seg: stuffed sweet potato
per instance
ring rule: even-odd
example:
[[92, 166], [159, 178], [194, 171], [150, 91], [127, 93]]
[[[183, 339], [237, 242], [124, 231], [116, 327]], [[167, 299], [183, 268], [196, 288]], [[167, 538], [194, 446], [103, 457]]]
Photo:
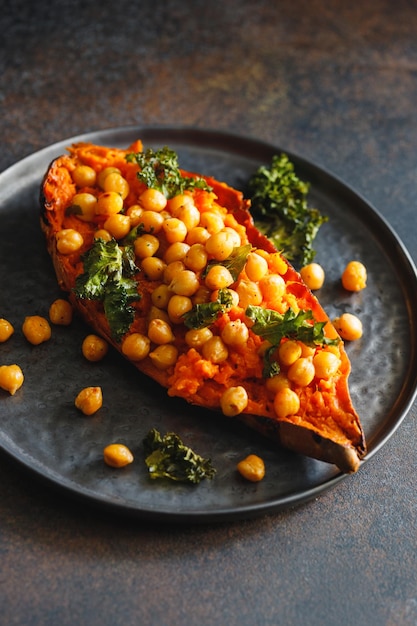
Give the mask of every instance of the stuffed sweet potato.
[[294, 451], [337, 465], [344, 472], [356, 472], [365, 453], [365, 441], [360, 421], [351, 402], [348, 387], [350, 364], [342, 342], [318, 301], [293, 268], [255, 227], [242, 193], [210, 177], [180, 171], [174, 154], [166, 148], [160, 151], [144, 150], [139, 140], [124, 151], [80, 142], [50, 165], [41, 188], [42, 226], [60, 286], [67, 291], [75, 308], [92, 327], [145, 374], [159, 382], [171, 396], [235, 417]]

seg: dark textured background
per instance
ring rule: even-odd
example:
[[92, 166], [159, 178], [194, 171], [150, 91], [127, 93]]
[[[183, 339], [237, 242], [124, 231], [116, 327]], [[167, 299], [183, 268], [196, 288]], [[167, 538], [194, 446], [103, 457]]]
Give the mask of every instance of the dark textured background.
[[[411, 0], [339, 1], [231, 1], [103, 2], [60, 0], [34, 3], [6, 0], [0, 13], [1, 171], [35, 150], [78, 133], [124, 125], [182, 124], [237, 132], [274, 142], [329, 169], [362, 194], [386, 217], [417, 260], [416, 232], [417, 132], [417, 3]], [[226, 624], [244, 626], [281, 624], [414, 626], [417, 622], [416, 524], [417, 518], [416, 406], [394, 436], [364, 470], [314, 501], [290, 511], [250, 521], [199, 527], [161, 527], [117, 518], [82, 507], [35, 483], [6, 458], [0, 457], [0, 623], [7, 625], [126, 625]]]

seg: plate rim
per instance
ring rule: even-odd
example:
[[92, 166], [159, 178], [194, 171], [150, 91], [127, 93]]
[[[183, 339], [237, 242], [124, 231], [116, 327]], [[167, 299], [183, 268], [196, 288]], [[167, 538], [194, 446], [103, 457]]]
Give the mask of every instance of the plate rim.
[[[68, 137], [43, 147], [27, 155], [8, 167], [0, 173], [0, 185], [18, 170], [55, 152], [57, 157], [68, 146], [73, 143], [90, 141], [107, 145], [110, 138], [116, 136], [129, 136], [131, 142], [136, 138], [142, 139], [147, 135], [170, 133], [183, 137], [194, 136], [193, 145], [202, 145], [196, 139], [209, 138], [211, 147], [229, 140], [236, 146], [244, 146], [253, 145], [263, 152], [267, 150], [271, 155], [280, 152], [285, 152], [290, 159], [316, 173], [320, 177], [328, 180], [366, 207], [367, 212], [384, 230], [384, 236], [397, 245], [397, 252], [401, 255], [409, 274], [417, 286], [417, 271], [413, 259], [402, 241], [386, 218], [360, 193], [338, 176], [315, 162], [277, 144], [259, 139], [253, 136], [221, 130], [183, 125], [155, 124], [157, 125], [129, 125], [95, 130]], [[75, 485], [66, 477], [61, 475], [60, 480], [53, 477], [57, 472], [42, 473], [41, 468], [31, 466], [30, 460], [13, 454], [12, 446], [8, 448], [3, 444], [4, 433], [0, 430], [0, 450], [21, 466], [32, 472], [40, 479], [71, 496], [120, 513], [157, 521], [184, 522], [208, 522], [244, 519], [294, 507], [316, 497], [323, 492], [335, 486], [350, 475], [338, 473], [318, 485], [290, 495], [273, 498], [261, 503], [246, 504], [238, 507], [223, 508], [212, 511], [186, 510], [177, 512], [157, 510], [141, 505], [137, 507], [125, 502], [117, 502], [108, 494], [91, 493], [81, 485]], [[361, 468], [382, 448], [393, 435], [407, 416], [417, 396], [417, 378], [412, 382], [411, 372], [417, 369], [416, 341], [412, 341], [408, 366], [399, 397], [406, 393], [402, 406], [400, 415], [389, 428], [384, 429], [385, 433], [371, 449], [361, 463]], [[414, 306], [417, 311], [417, 295], [414, 295], [414, 305], [406, 295], [410, 296], [410, 288], [405, 292], [402, 284], [402, 293], [409, 309]], [[416, 328], [411, 326], [411, 334], [416, 340]], [[408, 310], [409, 321], [412, 310]], [[190, 145], [184, 138], [184, 145]]]

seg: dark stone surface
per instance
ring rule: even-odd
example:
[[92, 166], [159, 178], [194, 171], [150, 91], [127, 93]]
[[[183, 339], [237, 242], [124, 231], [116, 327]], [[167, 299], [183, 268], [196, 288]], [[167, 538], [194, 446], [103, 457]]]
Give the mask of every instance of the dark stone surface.
[[[276, 143], [329, 169], [365, 196], [395, 228], [416, 261], [417, 257], [416, 195], [417, 155], [417, 7], [414, 1], [369, 0], [360, 3], [296, 0], [291, 3], [243, 0], [177, 2], [103, 2], [58, 0], [47, 3], [5, 0], [0, 16], [1, 171], [35, 150], [81, 132], [131, 124], [183, 124], [238, 132]], [[199, 527], [167, 527], [127, 520], [80, 506], [36, 482], [7, 458], [0, 457], [0, 622], [9, 625], [122, 625], [225, 624], [244, 626], [282, 624], [411, 626], [417, 622], [416, 524], [417, 520], [416, 477], [417, 408], [413, 406], [408, 417], [384, 448], [358, 473], [312, 502], [289, 511], [255, 520]]]

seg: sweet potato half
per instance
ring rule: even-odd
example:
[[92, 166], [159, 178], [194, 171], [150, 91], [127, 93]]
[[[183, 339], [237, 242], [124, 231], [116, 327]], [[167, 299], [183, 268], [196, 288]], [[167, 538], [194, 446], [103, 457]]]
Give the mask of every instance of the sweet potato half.
[[[168, 395], [182, 397], [188, 402], [233, 416], [293, 451], [334, 464], [343, 472], [356, 472], [366, 451], [363, 431], [349, 394], [348, 383], [350, 364], [342, 342], [317, 299], [305, 285], [300, 276], [255, 227], [249, 211], [249, 203], [241, 192], [208, 176], [200, 176], [211, 188], [194, 188], [167, 200], [166, 206], [153, 206], [146, 197], [147, 184], [137, 176], [140, 168], [137, 161], [126, 159], [127, 154], [142, 153], [142, 143], [137, 141], [125, 150], [109, 148], [83, 143], [73, 145], [50, 165], [41, 186], [41, 223], [60, 287], [67, 292], [74, 307], [92, 328], [129, 359], [141, 371], [167, 388]], [[116, 242], [123, 248], [128, 240], [135, 252], [137, 299], [130, 303], [135, 316], [125, 333], [116, 338], [110, 327], [102, 301], [80, 296], [76, 289], [77, 281], [85, 271], [85, 260], [97, 237]], [[322, 328], [323, 338], [312, 343], [287, 332], [275, 344], [256, 330], [256, 323], [249, 313], [251, 307], [280, 314], [311, 312], [305, 324]], [[230, 282], [208, 283], [208, 268], [227, 265], [227, 260], [213, 243], [219, 230], [237, 235], [233, 249], [245, 249], [246, 259]], [[199, 304], [218, 302], [221, 289], [233, 298], [225, 307], [219, 304], [217, 313], [208, 322], [200, 324], [206, 339], [197, 340], [196, 328], [185, 324], [187, 316]], [[196, 285], [189, 290], [178, 288], [168, 268], [187, 272]], [[156, 319], [173, 332], [167, 340], [149, 338], [150, 321]], [[185, 315], [171, 312], [168, 304], [155, 297], [158, 287], [170, 299], [177, 294]], [[186, 224], [186, 232], [175, 237], [161, 223], [173, 217]], [[125, 348], [131, 335], [142, 338], [147, 347], [143, 354], [135, 355]], [[114, 188], [123, 199], [122, 208], [107, 208], [102, 197]], [[137, 239], [149, 234], [157, 240], [157, 249], [145, 253]], [[79, 194], [86, 194], [102, 208], [85, 210], [77, 204]], [[181, 208], [189, 202], [196, 208], [197, 220], [181, 219]], [[206, 261], [203, 267], [191, 259], [190, 249], [205, 254]], [[111, 183], [104, 175], [112, 172], [122, 177]], [[290, 356], [285, 357], [282, 346], [288, 342]], [[168, 355], [160, 359], [154, 355], [165, 350]], [[266, 374], [265, 363], [276, 367]], [[196, 175], [181, 171], [181, 176], [192, 178]], [[143, 262], [149, 255], [157, 258], [151, 262]], [[70, 241], [62, 245], [63, 232]], [[248, 268], [249, 257], [256, 270]]]

